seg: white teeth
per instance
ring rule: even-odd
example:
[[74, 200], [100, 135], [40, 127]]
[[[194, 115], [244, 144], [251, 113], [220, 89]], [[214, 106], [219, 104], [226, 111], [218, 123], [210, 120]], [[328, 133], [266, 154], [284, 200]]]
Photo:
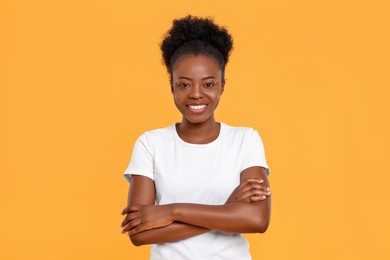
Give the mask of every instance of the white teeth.
[[189, 105], [190, 108], [195, 109], [202, 109], [207, 105], [194, 105], [196, 106]]

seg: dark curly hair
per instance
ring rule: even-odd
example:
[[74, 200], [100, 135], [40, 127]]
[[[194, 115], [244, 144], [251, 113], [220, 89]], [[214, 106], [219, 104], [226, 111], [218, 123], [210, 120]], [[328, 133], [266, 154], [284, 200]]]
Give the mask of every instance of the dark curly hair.
[[163, 40], [160, 44], [160, 48], [162, 52], [163, 62], [170, 76], [170, 82], [172, 85], [172, 71], [175, 63], [180, 56], [191, 54], [203, 54], [215, 58], [221, 68], [222, 74], [222, 83], [225, 83], [224, 73], [226, 64], [228, 63], [230, 53], [233, 48], [233, 40], [227, 29], [214, 23], [213, 18], [210, 17], [202, 18], [196, 16], [188, 15], [187, 16], [179, 19], [174, 19], [172, 23], [173, 25], [165, 35]]

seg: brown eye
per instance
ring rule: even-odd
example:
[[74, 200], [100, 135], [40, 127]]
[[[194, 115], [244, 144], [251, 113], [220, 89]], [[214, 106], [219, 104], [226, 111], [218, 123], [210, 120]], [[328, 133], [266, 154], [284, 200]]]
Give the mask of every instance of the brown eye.
[[188, 84], [186, 83], [179, 83], [178, 85], [182, 88], [184, 88], [188, 87]]
[[206, 88], [210, 88], [214, 86], [214, 83], [206, 83], [205, 86]]

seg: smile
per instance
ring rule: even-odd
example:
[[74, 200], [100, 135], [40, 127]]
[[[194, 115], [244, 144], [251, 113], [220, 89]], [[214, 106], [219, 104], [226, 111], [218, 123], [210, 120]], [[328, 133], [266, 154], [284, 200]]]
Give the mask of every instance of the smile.
[[189, 106], [190, 111], [194, 112], [195, 113], [200, 113], [204, 111], [206, 109], [207, 105], [205, 104], [203, 105], [187, 105], [188, 108]]

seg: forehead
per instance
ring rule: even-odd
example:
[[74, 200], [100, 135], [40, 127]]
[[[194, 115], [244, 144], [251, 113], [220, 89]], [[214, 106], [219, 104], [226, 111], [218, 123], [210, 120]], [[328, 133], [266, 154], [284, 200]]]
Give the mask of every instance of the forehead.
[[196, 55], [190, 54], [192, 55], [185, 55], [179, 58], [175, 63], [173, 68], [172, 73], [174, 77], [184, 76], [191, 77], [201, 77], [206, 75], [208, 76], [212, 75], [216, 77], [220, 76], [221, 72], [218, 62], [212, 57], [204, 55]]

